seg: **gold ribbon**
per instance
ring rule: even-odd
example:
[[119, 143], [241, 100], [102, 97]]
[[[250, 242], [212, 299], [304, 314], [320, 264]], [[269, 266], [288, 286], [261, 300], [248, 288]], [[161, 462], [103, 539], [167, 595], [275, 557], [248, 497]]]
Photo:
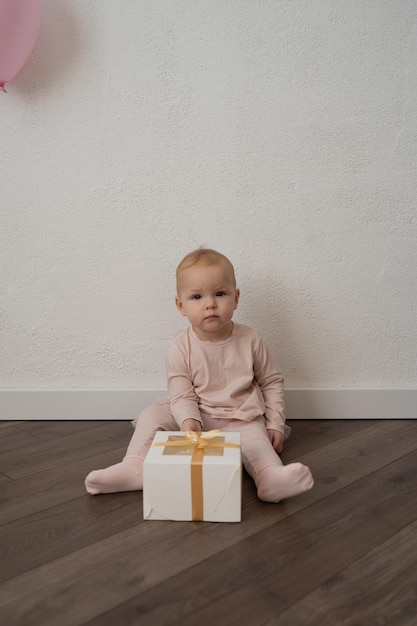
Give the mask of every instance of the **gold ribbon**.
[[218, 428], [204, 433], [200, 433], [190, 430], [186, 431], [185, 436], [164, 442], [155, 442], [151, 446], [178, 447], [188, 447], [192, 455], [191, 462], [191, 486], [192, 508], [192, 521], [202, 521], [204, 518], [203, 493], [203, 476], [202, 465], [205, 452], [212, 448], [240, 448], [239, 444], [228, 443], [223, 441], [214, 441], [222, 433]]

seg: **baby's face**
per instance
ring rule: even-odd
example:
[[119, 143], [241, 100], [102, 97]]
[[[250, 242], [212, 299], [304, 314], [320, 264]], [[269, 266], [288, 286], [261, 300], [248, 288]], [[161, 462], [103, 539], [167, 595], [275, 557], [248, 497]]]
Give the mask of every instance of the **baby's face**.
[[239, 291], [235, 286], [232, 274], [228, 268], [222, 264], [210, 265], [196, 264], [186, 269], [181, 271], [178, 288], [179, 292], [176, 298], [176, 304], [181, 314], [187, 317], [194, 330], [199, 338], [206, 341], [218, 341], [229, 337], [233, 328], [232, 319], [234, 311], [237, 307], [239, 298]]

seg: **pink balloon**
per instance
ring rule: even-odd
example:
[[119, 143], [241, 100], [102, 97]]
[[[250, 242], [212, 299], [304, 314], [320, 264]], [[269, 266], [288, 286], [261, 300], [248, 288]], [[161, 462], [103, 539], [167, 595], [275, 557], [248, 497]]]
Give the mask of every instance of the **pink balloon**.
[[0, 0], [0, 90], [6, 91], [5, 84], [15, 77], [22, 68], [29, 56], [36, 41], [39, 32], [40, 22], [40, 0]]

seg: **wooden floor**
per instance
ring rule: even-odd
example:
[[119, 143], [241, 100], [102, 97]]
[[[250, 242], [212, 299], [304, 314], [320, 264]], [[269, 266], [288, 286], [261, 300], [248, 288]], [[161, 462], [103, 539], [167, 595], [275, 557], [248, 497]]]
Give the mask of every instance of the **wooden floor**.
[[0, 623], [5, 625], [62, 626], [76, 625], [113, 626], [177, 624], [183, 626], [209, 625], [298, 626], [379, 625], [400, 626], [417, 624], [417, 421], [290, 421], [293, 431], [282, 456], [285, 463], [298, 459], [311, 467], [316, 482], [311, 492], [278, 504], [258, 502], [252, 481], [244, 474], [242, 522], [237, 524], [142, 521], [142, 493], [129, 493], [92, 497], [84, 492], [83, 481], [87, 471], [119, 461], [133, 432], [128, 422], [0, 422]]

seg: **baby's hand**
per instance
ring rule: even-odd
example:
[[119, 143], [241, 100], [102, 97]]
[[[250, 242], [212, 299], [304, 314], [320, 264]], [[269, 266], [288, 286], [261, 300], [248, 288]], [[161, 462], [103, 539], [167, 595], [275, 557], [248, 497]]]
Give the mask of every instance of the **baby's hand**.
[[276, 452], [279, 453], [283, 450], [284, 440], [284, 435], [279, 431], [271, 429], [268, 429], [267, 432], [272, 445]]
[[187, 419], [182, 422], [181, 427], [181, 431], [185, 431], [189, 430], [200, 433], [202, 429], [201, 424], [198, 420], [194, 419]]

